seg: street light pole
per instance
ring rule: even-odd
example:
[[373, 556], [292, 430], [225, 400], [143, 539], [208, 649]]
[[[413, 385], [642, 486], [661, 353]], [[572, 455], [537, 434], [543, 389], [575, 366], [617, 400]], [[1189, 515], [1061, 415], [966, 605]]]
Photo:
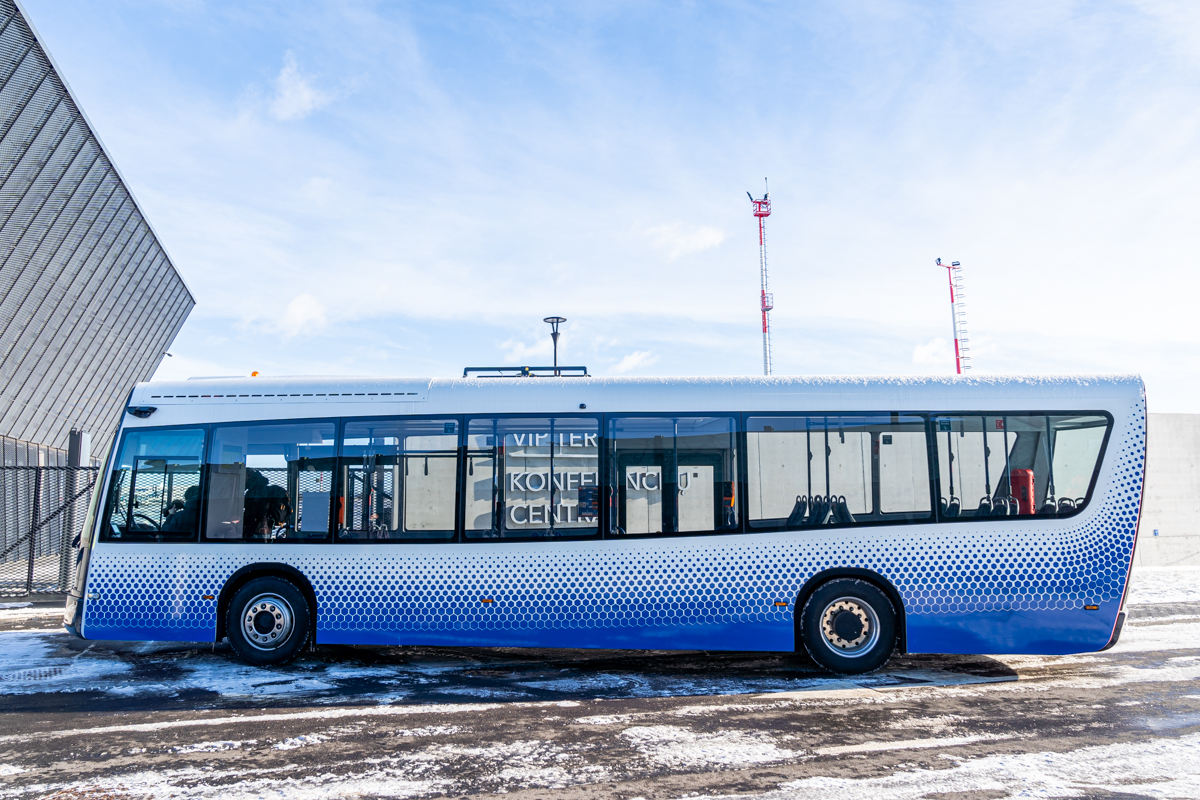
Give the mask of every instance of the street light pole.
[[559, 336], [559, 325], [567, 321], [565, 317], [557, 316], [553, 316], [544, 318], [544, 322], [552, 325], [552, 337], [554, 348], [553, 364], [555, 376], [559, 376], [557, 357], [557, 344]]

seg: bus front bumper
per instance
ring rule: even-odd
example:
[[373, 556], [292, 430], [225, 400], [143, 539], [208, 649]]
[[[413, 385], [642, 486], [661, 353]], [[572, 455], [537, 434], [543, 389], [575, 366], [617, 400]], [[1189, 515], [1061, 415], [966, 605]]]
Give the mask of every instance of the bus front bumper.
[[81, 625], [83, 617], [84, 599], [72, 593], [68, 594], [64, 610], [63, 627], [70, 633], [79, 638], [83, 638], [81, 632]]

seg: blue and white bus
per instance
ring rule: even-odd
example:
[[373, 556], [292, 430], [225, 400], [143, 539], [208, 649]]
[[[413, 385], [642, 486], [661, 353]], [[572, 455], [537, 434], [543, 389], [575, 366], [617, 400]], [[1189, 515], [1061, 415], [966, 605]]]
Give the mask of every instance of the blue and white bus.
[[85, 639], [229, 642], [240, 658], [259, 666], [285, 664], [312, 643], [803, 651], [831, 672], [860, 673], [881, 667], [894, 652], [1063, 654], [1104, 649], [1119, 636], [1142, 495], [1146, 437], [1144, 387], [1137, 376], [935, 378], [704, 378], [478, 377], [466, 379], [246, 378], [139, 384], [131, 394], [85, 527], [77, 579], [66, 608], [65, 627]]

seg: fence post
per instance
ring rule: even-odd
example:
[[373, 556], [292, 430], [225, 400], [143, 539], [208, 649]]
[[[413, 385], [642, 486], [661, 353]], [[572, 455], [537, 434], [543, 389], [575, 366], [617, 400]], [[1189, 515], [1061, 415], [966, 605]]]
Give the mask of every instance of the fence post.
[[79, 491], [81, 468], [90, 467], [91, 459], [91, 449], [90, 432], [72, 429], [69, 436], [67, 466], [74, 469], [67, 470], [64, 499], [68, 500], [68, 506], [65, 512], [62, 540], [60, 544], [59, 589], [64, 592], [69, 591], [71, 578], [72, 544], [79, 521], [76, 511], [77, 500], [72, 500]]
[[27, 575], [26, 594], [32, 594], [35, 567], [36, 549], [36, 533], [41, 512], [42, 476], [43, 470], [40, 465], [33, 470], [35, 474], [34, 495], [32, 505], [32, 516], [30, 528], [28, 570]]

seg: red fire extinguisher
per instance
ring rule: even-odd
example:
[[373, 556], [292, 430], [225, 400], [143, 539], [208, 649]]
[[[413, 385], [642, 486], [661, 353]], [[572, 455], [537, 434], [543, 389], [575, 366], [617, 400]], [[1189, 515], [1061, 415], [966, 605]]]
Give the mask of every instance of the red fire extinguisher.
[[1018, 502], [1018, 513], [1024, 515], [1032, 515], [1034, 511], [1034, 494], [1035, 480], [1034, 471], [1029, 469], [1013, 469], [1010, 473], [1011, 494]]

